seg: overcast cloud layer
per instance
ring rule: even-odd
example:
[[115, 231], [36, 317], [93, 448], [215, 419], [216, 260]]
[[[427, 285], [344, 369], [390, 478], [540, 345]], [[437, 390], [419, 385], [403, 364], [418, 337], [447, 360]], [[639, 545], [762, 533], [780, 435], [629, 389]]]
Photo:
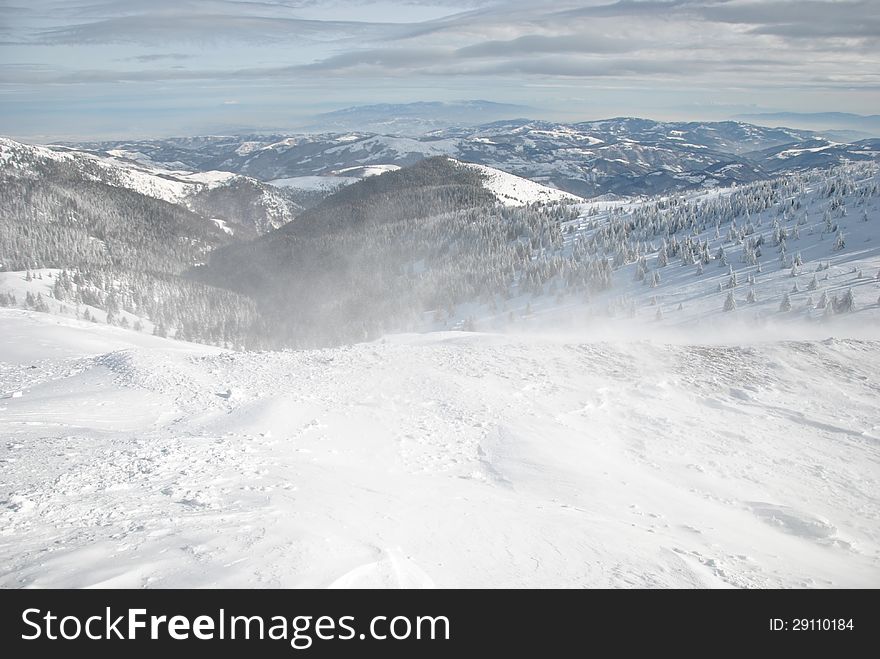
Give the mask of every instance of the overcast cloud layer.
[[0, 112], [4, 134], [35, 138], [175, 134], [213, 130], [292, 129], [313, 113], [361, 103], [480, 98], [541, 108], [545, 117], [575, 120], [622, 114], [665, 118], [720, 118], [745, 111], [843, 111], [874, 114], [880, 106], [880, 0], [601, 0], [542, 2], [463, 0], [412, 0], [408, 2], [357, 0], [0, 0]]

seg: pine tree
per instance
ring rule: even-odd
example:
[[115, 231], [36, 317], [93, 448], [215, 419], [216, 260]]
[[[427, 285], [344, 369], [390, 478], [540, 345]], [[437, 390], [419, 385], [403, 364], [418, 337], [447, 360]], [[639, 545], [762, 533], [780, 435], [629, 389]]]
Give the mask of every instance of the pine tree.
[[780, 312], [790, 312], [792, 308], [791, 300], [789, 294], [785, 293], [780, 304], [779, 309]]
[[833, 305], [835, 313], [841, 313], [852, 312], [855, 307], [854, 297], [852, 289], [850, 287], [840, 299], [835, 298]]
[[732, 291], [729, 292], [725, 301], [723, 309], [725, 312], [729, 312], [733, 311], [737, 308], [734, 296]]
[[658, 267], [666, 267], [668, 264], [668, 259], [667, 248], [665, 244], [664, 244], [658, 254], [657, 263]]

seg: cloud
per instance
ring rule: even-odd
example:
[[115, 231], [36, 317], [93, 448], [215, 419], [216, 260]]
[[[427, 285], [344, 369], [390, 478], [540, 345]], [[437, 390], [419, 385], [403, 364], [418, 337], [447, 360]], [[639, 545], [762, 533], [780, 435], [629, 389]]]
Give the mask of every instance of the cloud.
[[79, 94], [98, 87], [111, 98], [113, 90], [150, 89], [164, 85], [182, 95], [204, 87], [218, 88], [215, 106], [250, 89], [326, 88], [328, 94], [352, 99], [391, 91], [401, 97], [414, 93], [439, 97], [449, 89], [467, 88], [491, 98], [494, 89], [509, 94], [501, 100], [537, 104], [527, 91], [556, 85], [570, 90], [616, 87], [653, 104], [652, 92], [674, 89], [693, 90], [703, 104], [726, 92], [738, 102], [770, 90], [783, 95], [792, 90], [832, 104], [845, 93], [862, 98], [865, 106], [880, 104], [876, 91], [880, 66], [880, 0], [557, 0], [550, 2], [519, 0], [68, 0], [17, 0], [0, 8], [0, 89], [26, 90], [34, 99], [74, 84]]
[[169, 12], [150, 15], [123, 16], [40, 31], [31, 38], [33, 43], [67, 45], [76, 44], [108, 44], [131, 43], [154, 45], [158, 43], [218, 43], [232, 41], [250, 43], [278, 42], [298, 38], [322, 40], [360, 37], [368, 39], [391, 36], [402, 28], [394, 24], [273, 18], [248, 15], [238, 16], [219, 14]]
[[437, 64], [446, 60], [454, 54], [450, 49], [436, 48], [387, 48], [383, 49], [360, 50], [337, 55], [300, 67], [291, 67], [291, 70], [314, 71], [342, 71], [346, 69], [357, 68], [368, 66], [390, 69], [412, 69]]
[[177, 61], [182, 60], [191, 59], [192, 55], [181, 53], [153, 53], [155, 54], [138, 55], [119, 59], [116, 61], [127, 62], [150, 63], [160, 61], [173, 60]]
[[572, 53], [611, 53], [630, 52], [638, 48], [639, 44], [626, 39], [599, 34], [573, 34], [557, 36], [531, 34], [505, 41], [487, 41], [458, 49], [455, 54], [459, 57], [497, 57], [518, 56], [526, 54], [553, 53], [557, 54]]

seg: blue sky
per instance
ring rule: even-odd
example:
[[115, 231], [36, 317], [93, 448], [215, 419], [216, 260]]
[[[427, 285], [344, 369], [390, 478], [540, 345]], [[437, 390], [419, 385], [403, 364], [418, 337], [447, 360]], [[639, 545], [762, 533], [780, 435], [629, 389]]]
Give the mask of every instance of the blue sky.
[[876, 113], [880, 107], [880, 0], [600, 0], [570, 1], [412, 0], [408, 2], [355, 0], [0, 0], [0, 134], [35, 140], [174, 135], [241, 130], [294, 130], [313, 114], [356, 104], [476, 98], [539, 107], [542, 118], [579, 120], [628, 115], [665, 119], [722, 118], [748, 111], [834, 111]]

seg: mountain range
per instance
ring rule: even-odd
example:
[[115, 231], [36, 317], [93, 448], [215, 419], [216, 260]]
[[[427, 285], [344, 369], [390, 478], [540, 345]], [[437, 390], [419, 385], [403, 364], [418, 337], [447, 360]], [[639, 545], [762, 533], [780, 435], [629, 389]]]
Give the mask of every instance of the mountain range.
[[760, 113], [739, 115], [737, 119], [762, 125], [787, 126], [811, 130], [822, 130], [851, 131], [862, 134], [866, 137], [880, 137], [880, 114], [863, 115], [839, 112], [809, 113], [780, 112], [776, 113]]
[[[607, 297], [606, 290], [620, 286], [620, 269], [635, 269], [628, 277], [656, 288], [666, 273], [646, 260], [727, 263], [723, 251], [737, 247], [745, 264], [754, 266], [761, 244], [753, 244], [754, 217], [763, 215], [762, 239], [779, 245], [783, 266], [790, 269], [802, 257], [787, 253], [783, 237], [811, 231], [811, 250], [822, 255], [839, 243], [856, 249], [846, 235], [846, 208], [867, 218], [875, 213], [864, 201], [876, 194], [877, 139], [838, 144], [808, 132], [735, 123], [666, 123], [628, 118], [569, 125], [521, 120], [445, 129], [416, 138], [354, 133], [299, 136], [222, 136], [81, 145], [31, 146], [8, 140], [0, 141], [0, 202], [5, 220], [0, 227], [0, 264], [5, 271], [62, 270], [52, 294], [61, 309], [145, 327], [182, 338], [233, 346], [268, 347], [337, 344], [409, 328], [464, 326], [490, 316], [496, 323], [506, 305], [540, 308], [560, 296]], [[614, 313], [641, 306], [628, 291], [623, 298], [604, 302]], [[813, 243], [829, 234], [829, 246]], [[782, 294], [774, 280], [772, 298]], [[730, 223], [726, 238], [719, 226]]]
[[[787, 151], [827, 146], [827, 153], [819, 157], [824, 165], [876, 157], [878, 140], [866, 140], [851, 144], [834, 142], [813, 132], [784, 128], [768, 128], [740, 122], [661, 122], [632, 118], [615, 119], [569, 124], [530, 120], [505, 120], [477, 126], [446, 128], [415, 137], [360, 132], [278, 135], [218, 136], [138, 141], [87, 143], [74, 146], [100, 156], [111, 155], [174, 170], [231, 172], [266, 182], [284, 179], [286, 186], [297, 190], [297, 179], [303, 179], [303, 187], [313, 189], [314, 177], [344, 178], [357, 168], [376, 166], [407, 166], [425, 158], [441, 155], [502, 170], [583, 197], [648, 195], [752, 182], [784, 170], [789, 157], [767, 151], [785, 145]], [[807, 158], [790, 161], [793, 169], [800, 169]]]
[[474, 126], [497, 120], [528, 116], [535, 109], [526, 106], [493, 102], [482, 100], [467, 100], [469, 101], [437, 102], [392, 103], [355, 106], [317, 115], [304, 130], [321, 132], [334, 131], [366, 131], [387, 134], [418, 136], [430, 131], [455, 126]]

